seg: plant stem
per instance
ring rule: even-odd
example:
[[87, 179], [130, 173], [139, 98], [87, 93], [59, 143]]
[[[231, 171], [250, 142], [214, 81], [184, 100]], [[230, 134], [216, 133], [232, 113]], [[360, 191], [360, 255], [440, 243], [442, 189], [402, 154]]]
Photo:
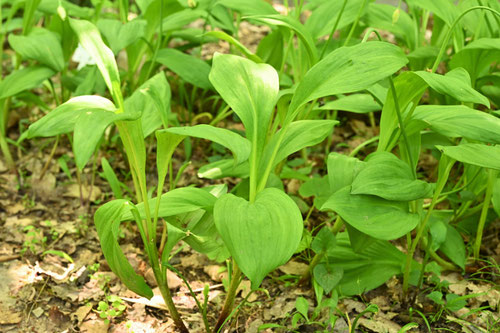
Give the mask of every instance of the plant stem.
[[482, 241], [482, 236], [486, 220], [488, 213], [489, 206], [491, 201], [494, 186], [498, 173], [496, 170], [488, 169], [488, 183], [482, 208], [477, 230], [476, 237], [474, 244], [474, 256], [475, 260], [479, 259], [481, 243]]
[[6, 134], [5, 134], [3, 129], [0, 129], [0, 148], [7, 164], [13, 173], [14, 172], [16, 168], [15, 167], [15, 163], [11, 154], [9, 148], [8, 144], [6, 140]]
[[[181, 318], [173, 301], [170, 291], [168, 287], [168, 283], [166, 277], [167, 276], [163, 276], [159, 267], [158, 261], [152, 258], [153, 263], [152, 264], [153, 271], [163, 298], [168, 309], [169, 313], [177, 328], [181, 333], [189, 333], [189, 331], [186, 327]], [[156, 251], [154, 251], [156, 254], [156, 259], [158, 259], [158, 255]]]
[[235, 260], [233, 258], [233, 272], [231, 278], [230, 285], [228, 290], [223, 308], [220, 314], [216, 325], [213, 332], [218, 332], [222, 328], [228, 317], [231, 313], [235, 300], [236, 292], [240, 283], [241, 271], [237, 265]]

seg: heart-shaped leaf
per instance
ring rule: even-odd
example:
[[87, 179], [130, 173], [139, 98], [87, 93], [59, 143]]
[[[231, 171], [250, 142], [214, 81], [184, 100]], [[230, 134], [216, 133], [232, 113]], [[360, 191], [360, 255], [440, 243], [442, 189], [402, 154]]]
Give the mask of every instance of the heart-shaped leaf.
[[431, 185], [423, 181], [414, 179], [410, 166], [406, 163], [402, 161], [393, 154], [388, 152], [376, 152], [369, 156], [369, 159], [364, 169], [359, 172], [352, 184], [352, 194], [364, 194], [375, 195], [388, 200], [408, 201], [431, 196]]
[[257, 194], [253, 203], [230, 194], [223, 195], [216, 203], [214, 209], [214, 218], [217, 229], [228, 249], [243, 273], [252, 281], [252, 289], [258, 288], [265, 276], [277, 267], [286, 263], [297, 248], [301, 239], [303, 226], [301, 213], [294, 201], [283, 192], [274, 188], [267, 188]]
[[323, 288], [325, 293], [327, 294], [339, 283], [343, 276], [343, 270], [341, 267], [327, 264], [328, 263], [320, 263], [315, 266], [313, 270], [313, 274], [314, 278], [319, 285]]
[[368, 235], [378, 239], [389, 240], [399, 238], [415, 228], [419, 220], [418, 214], [413, 214], [408, 211], [408, 202], [393, 201], [385, 200], [376, 196], [351, 194], [351, 186], [347, 186], [334, 193], [321, 207], [322, 210], [331, 210], [337, 212], [346, 222], [360, 231]]
[[9, 35], [8, 40], [11, 47], [25, 59], [35, 60], [49, 67], [58, 72], [62, 71], [64, 67], [64, 58], [60, 40], [56, 33], [42, 28], [37, 28], [31, 32], [28, 36], [19, 36], [12, 34]]

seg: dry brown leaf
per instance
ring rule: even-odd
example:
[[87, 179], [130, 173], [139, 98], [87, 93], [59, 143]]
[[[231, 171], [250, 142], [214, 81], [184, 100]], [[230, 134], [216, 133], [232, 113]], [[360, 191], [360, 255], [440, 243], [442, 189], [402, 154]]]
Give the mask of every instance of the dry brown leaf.
[[378, 317], [373, 319], [361, 318], [359, 320], [359, 324], [369, 329], [374, 332], [381, 333], [397, 333], [401, 328], [401, 326], [392, 321], [382, 318]]
[[[80, 198], [80, 188], [78, 184], [71, 184], [66, 187], [66, 192], [62, 195], [66, 197], [76, 198]], [[95, 201], [100, 198], [101, 194], [101, 189], [100, 191], [99, 187], [94, 186], [92, 189], [91, 198], [90, 196], [90, 201]], [[84, 200], [85, 200], [89, 197], [90, 187], [91, 186], [82, 186], [82, 192]]]
[[284, 265], [279, 267], [278, 269], [284, 273], [286, 274], [293, 275], [303, 275], [310, 268], [307, 264], [300, 262], [292, 260], [293, 261], [290, 261]]
[[92, 309], [92, 305], [88, 304], [78, 308], [72, 315], [72, 318], [76, 319], [79, 325], [83, 322], [89, 313]]

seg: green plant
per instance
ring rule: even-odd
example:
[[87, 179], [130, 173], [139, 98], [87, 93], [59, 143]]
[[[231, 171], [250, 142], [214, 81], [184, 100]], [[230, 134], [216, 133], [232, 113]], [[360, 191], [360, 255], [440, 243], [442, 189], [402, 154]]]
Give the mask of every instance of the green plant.
[[96, 310], [93, 310], [100, 315], [98, 316], [103, 319], [106, 323], [110, 323], [110, 321], [116, 318], [120, 317], [127, 307], [125, 303], [120, 297], [113, 295], [106, 296], [106, 301], [100, 301]]

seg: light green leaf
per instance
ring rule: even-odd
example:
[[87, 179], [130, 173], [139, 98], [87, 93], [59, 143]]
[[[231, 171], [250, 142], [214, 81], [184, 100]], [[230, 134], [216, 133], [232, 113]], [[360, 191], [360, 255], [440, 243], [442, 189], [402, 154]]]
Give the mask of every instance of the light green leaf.
[[337, 213], [349, 224], [360, 231], [374, 238], [385, 240], [397, 239], [414, 229], [418, 223], [419, 219], [419, 215], [408, 212], [408, 202], [389, 201], [375, 196], [355, 194], [351, 194], [351, 186], [346, 186], [332, 195], [322, 206], [320, 210], [330, 210]]
[[[339, 292], [344, 295], [358, 295], [373, 289], [381, 285], [395, 275], [402, 273], [402, 264], [405, 260], [406, 256], [388, 241], [376, 240], [372, 243], [366, 246], [359, 253], [353, 251], [347, 233], [344, 232], [337, 235], [337, 244], [330, 255], [328, 257], [328, 261], [336, 266], [340, 267], [344, 270], [344, 274], [338, 286]], [[418, 269], [417, 265], [413, 261], [412, 269]]]
[[228, 177], [247, 178], [249, 175], [249, 163], [244, 163], [235, 165], [234, 159], [225, 159], [203, 165], [198, 172], [198, 178], [219, 179], [224, 177]]
[[173, 154], [175, 150], [178, 145], [185, 137], [185, 136], [172, 133], [164, 129], [165, 130], [156, 131], [155, 135], [157, 140], [157, 162], [158, 178], [159, 184], [159, 189], [162, 189], [168, 171], [170, 162]]
[[244, 124], [247, 138], [255, 145], [256, 151], [262, 151], [266, 138], [269, 124], [278, 93], [279, 87], [279, 81], [277, 73], [274, 68], [266, 64], [257, 64], [247, 59], [232, 55], [225, 55], [216, 53], [213, 59], [213, 63], [209, 78], [216, 90], [240, 118]]
[[207, 125], [195, 125], [197, 126], [185, 127], [172, 127], [167, 129], [166, 131], [172, 133], [185, 136], [190, 136], [210, 140], [219, 144], [229, 149], [233, 154], [235, 158], [235, 163], [239, 164], [247, 160], [250, 154], [251, 149], [251, 145], [249, 141], [238, 134], [227, 129], [214, 127]]
[[189, 55], [172, 48], [166, 48], [158, 51], [156, 61], [160, 63], [181, 77], [185, 81], [203, 89], [211, 89], [213, 88], [208, 78], [211, 67], [204, 61], [194, 56]]
[[258, 288], [265, 276], [277, 267], [286, 263], [293, 254], [301, 239], [303, 226], [301, 213], [294, 201], [283, 192], [274, 188], [267, 188], [257, 194], [255, 201], [252, 203], [231, 194], [223, 195], [216, 203], [214, 209], [214, 218], [217, 229], [229, 251], [242, 271], [252, 282], [252, 289]]
[[355, 178], [364, 167], [365, 167], [366, 163], [359, 160], [359, 159], [334, 152], [329, 154], [327, 161], [328, 176], [328, 180], [330, 187], [330, 195], [345, 187], [351, 185]]
[[235, 38], [222, 31], [210, 31], [204, 34], [203, 35], [203, 36], [210, 37], [214, 37], [228, 42], [235, 47], [248, 58], [253, 61], [257, 63], [263, 63], [264, 61], [258, 56], [251, 51], [243, 44]]
[[315, 280], [324, 290], [325, 294], [328, 294], [334, 287], [338, 285], [343, 276], [343, 271], [342, 267], [337, 266], [325, 263], [319, 263], [314, 267], [313, 271], [313, 275]]
[[9, 35], [8, 40], [11, 47], [25, 59], [30, 60], [35, 60], [49, 67], [58, 72], [62, 71], [65, 66], [63, 53], [59, 37], [54, 32], [41, 28], [33, 30], [28, 36], [23, 36], [11, 34]]
[[74, 137], [73, 148], [75, 155], [75, 162], [79, 170], [83, 170], [85, 166], [94, 153], [99, 142], [106, 128], [113, 122], [121, 120], [132, 120], [129, 114], [117, 113], [108, 110], [100, 109], [96, 109], [94, 110], [83, 110], [77, 120], [74, 127]]
[[448, 95], [459, 101], [464, 102], [476, 103], [481, 104], [489, 108], [490, 106], [489, 100], [484, 96], [472, 88], [469, 73], [464, 69], [460, 67], [454, 69], [443, 75], [432, 73], [425, 71], [418, 71], [414, 73], [422, 78], [433, 89], [439, 93]]
[[123, 24], [121, 21], [113, 19], [98, 19], [97, 26], [108, 42], [113, 53], [116, 54], [121, 50], [125, 48], [144, 36], [147, 23], [145, 20], [136, 19]]
[[39, 120], [31, 125], [28, 130], [28, 138], [39, 137], [48, 137], [68, 133], [73, 131], [76, 123], [81, 114], [85, 112], [92, 112], [98, 110], [103, 110], [107, 112], [112, 112], [116, 110], [115, 105], [109, 100], [103, 97], [97, 96], [78, 96], [69, 100], [55, 109]]
[[170, 87], [166, 79], [164, 72], [160, 72], [141, 85], [125, 102], [125, 113], [132, 115], [133, 114], [141, 113], [141, 124], [144, 137], [148, 136], [162, 125], [167, 126], [168, 122], [168, 115], [170, 111], [171, 93]]
[[341, 47], [332, 52], [310, 69], [299, 84], [292, 99], [289, 110], [291, 119], [293, 119], [301, 106], [312, 100], [322, 97], [353, 92], [365, 89], [396, 72], [408, 62], [407, 58], [399, 47], [385, 42], [368, 42], [349, 47]]
[[463, 144], [456, 146], [435, 146], [446, 155], [460, 162], [474, 165], [485, 168], [500, 170], [500, 146], [490, 146], [482, 144], [469, 143], [467, 144]]
[[[306, 147], [313, 146], [321, 142], [332, 132], [333, 126], [337, 124], [339, 121], [331, 120], [304, 120], [292, 122], [287, 129], [282, 140], [274, 161], [275, 166], [290, 155]], [[261, 164], [262, 171], [266, 167], [269, 160], [272, 156], [274, 150], [279, 141], [281, 129], [272, 138], [265, 148]]]
[[398, 158], [393, 154], [388, 152], [377, 152], [370, 155], [364, 169], [359, 172], [352, 184], [352, 194], [361, 194], [374, 195], [388, 200], [405, 201], [409, 201], [432, 196], [432, 190], [430, 184], [420, 180], [414, 179], [413, 174], [409, 165]]
[[163, 32], [169, 31], [178, 30], [182, 28], [188, 24], [200, 18], [204, 18], [208, 15], [206, 11], [197, 9], [186, 9], [172, 14], [163, 19], [162, 26]]
[[[111, 94], [115, 103], [121, 103], [123, 99], [120, 87], [120, 78], [113, 52], [106, 46], [102, 39], [96, 26], [89, 21], [73, 19], [69, 18], [70, 25], [78, 37], [79, 41], [82, 46], [95, 62], [98, 67]], [[122, 105], [118, 105], [119, 109], [121, 109]]]
[[102, 250], [108, 264], [111, 269], [129, 289], [140, 295], [149, 299], [153, 296], [152, 290], [146, 283], [143, 277], [136, 273], [124, 255], [118, 243], [120, 219], [122, 213], [129, 204], [126, 200], [121, 199], [109, 202], [99, 208], [95, 213], [94, 220], [99, 238]]
[[370, 94], [351, 94], [353, 95], [344, 96], [332, 101], [327, 102], [322, 106], [315, 109], [318, 110], [335, 110], [352, 112], [357, 113], [367, 113], [381, 110], [381, 106], [374, 99]]
[[101, 165], [103, 170], [103, 174], [106, 180], [110, 186], [114, 195], [116, 199], [121, 199], [123, 198], [123, 194], [120, 185], [120, 183], [113, 169], [106, 158], [102, 156], [101, 161]]
[[[318, 38], [330, 34], [332, 28], [337, 20], [338, 16], [343, 5], [344, 0], [338, 1], [324, 1], [312, 11], [312, 13], [304, 25], [314, 38]], [[362, 0], [348, 0], [337, 26], [337, 30], [343, 29], [354, 21], [359, 11], [359, 9], [362, 5]]]
[[238, 12], [242, 15], [272, 14], [276, 14], [277, 13], [273, 6], [265, 1], [261, 0], [217, 0], [216, 3], [228, 8], [232, 9]]
[[4, 78], [0, 83], [0, 99], [2, 99], [13, 96], [23, 91], [32, 89], [36, 87], [56, 73], [54, 71], [44, 66], [31, 66], [18, 70], [14, 71], [9, 75]]
[[500, 143], [500, 119], [485, 112], [475, 110], [463, 105], [423, 105], [417, 107], [411, 118], [420, 120], [428, 124], [431, 129], [445, 136], [452, 137], [464, 137], [468, 139], [476, 140], [488, 143]]
[[[217, 198], [205, 190], [192, 187], [184, 187], [175, 189], [164, 194], [160, 198], [159, 217], [166, 217], [194, 211], [200, 209], [211, 210], [213, 207]], [[123, 209], [121, 216], [121, 221], [132, 220], [133, 216], [130, 209]], [[144, 203], [138, 203], [136, 206], [140, 214], [141, 218], [145, 218]], [[148, 200], [151, 212], [155, 210], [157, 197]]]
[[300, 21], [291, 16], [285, 16], [278, 14], [273, 15], [261, 15], [249, 16], [245, 17], [245, 19], [258, 21], [270, 25], [281, 26], [294, 31], [302, 42], [303, 42], [306, 49], [309, 57], [309, 61], [311, 66], [317, 62], [318, 56], [317, 51], [314, 40], [308, 30], [304, 27]]

